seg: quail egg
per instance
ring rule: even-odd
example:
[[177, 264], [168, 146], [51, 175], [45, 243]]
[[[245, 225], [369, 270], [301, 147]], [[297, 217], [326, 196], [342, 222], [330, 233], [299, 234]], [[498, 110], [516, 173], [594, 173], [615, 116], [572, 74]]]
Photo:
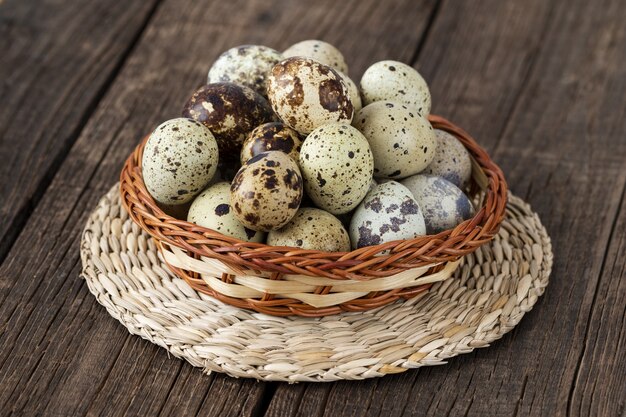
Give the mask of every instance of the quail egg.
[[241, 146], [249, 133], [260, 124], [272, 121], [274, 117], [271, 108], [266, 100], [252, 89], [238, 84], [224, 82], [208, 84], [202, 87], [195, 92], [186, 104], [183, 111], [183, 115], [199, 121], [209, 128], [216, 138], [220, 151], [220, 155], [227, 159], [233, 159], [239, 156]]
[[311, 132], [304, 142], [300, 152], [300, 165], [307, 193], [317, 206], [333, 214], [340, 214], [345, 213], [355, 208], [367, 193], [371, 183], [374, 164], [372, 153], [365, 137], [355, 128], [347, 124], [328, 124], [320, 127]]
[[190, 207], [187, 218], [187, 221], [219, 232], [227, 236], [246, 241], [255, 242], [262, 242], [266, 234], [245, 227], [235, 216], [230, 205], [230, 184], [227, 182], [220, 182], [211, 186], [196, 197]]
[[405, 179], [401, 183], [409, 189], [422, 209], [428, 234], [435, 234], [453, 228], [465, 220], [471, 218], [474, 212], [473, 206], [468, 198], [460, 189], [450, 182], [440, 177], [420, 174]]
[[297, 163], [288, 155], [279, 151], [269, 151], [255, 156], [248, 160], [237, 173], [231, 185], [230, 201], [235, 215], [244, 226], [257, 231], [268, 231], [280, 228], [289, 222], [296, 213], [300, 205], [303, 194], [302, 178]]
[[241, 164], [245, 163], [247, 160], [260, 153], [268, 151], [281, 151], [289, 155], [297, 162], [299, 158], [299, 154], [302, 143], [302, 140], [297, 132], [284, 124], [280, 122], [271, 122], [256, 127], [248, 136], [242, 147], [241, 154]]
[[267, 75], [273, 66], [284, 58], [280, 52], [268, 47], [259, 45], [242, 45], [230, 49], [219, 56], [211, 68], [208, 73], [208, 83], [227, 82], [231, 82], [243, 85], [252, 89], [263, 96], [266, 96], [266, 83]]
[[354, 113], [355, 115], [362, 107], [362, 102], [359, 90], [356, 84], [345, 74], [339, 71], [337, 71], [341, 77], [348, 89], [349, 94], [352, 105], [353, 105]]
[[187, 203], [206, 186], [215, 174], [218, 163], [218, 149], [216, 141], [211, 131], [197, 121], [185, 118], [175, 118], [167, 121], [158, 126], [150, 136], [144, 148], [142, 160], [142, 176], [147, 189], [151, 196], [159, 203], [165, 206], [179, 205]]
[[282, 53], [285, 58], [297, 56], [301, 56], [311, 58], [323, 64], [331, 67], [346, 74], [348, 73], [348, 66], [341, 52], [334, 46], [326, 42], [318, 40], [306, 40], [297, 43], [291, 46]]
[[461, 189], [469, 182], [472, 172], [472, 165], [470, 155], [468, 151], [462, 143], [453, 135], [443, 130], [435, 129], [435, 133], [437, 144], [435, 155], [432, 162], [424, 169], [423, 173], [435, 175], [443, 178], [449, 181]]
[[384, 178], [401, 179], [422, 171], [434, 159], [436, 144], [434, 130], [429, 122], [413, 109], [398, 103], [387, 101], [378, 101], [365, 106], [355, 117], [353, 124], [367, 139], [373, 154], [375, 163], [374, 176], [378, 178]]
[[343, 121], [350, 123], [353, 116], [353, 107], [348, 89], [341, 77], [334, 69], [308, 58], [298, 57], [292, 57], [284, 60], [273, 67], [268, 79], [268, 96], [275, 113], [290, 127], [303, 134], [307, 134], [319, 126], [330, 123]]
[[395, 240], [410, 239], [426, 234], [425, 220], [419, 204], [406, 187], [395, 181], [389, 181], [378, 185], [371, 191], [367, 195], [355, 211], [350, 223], [349, 233], [353, 249], [380, 244]]
[[430, 113], [431, 107], [431, 97], [428, 86], [422, 76], [413, 68], [401, 62], [387, 60], [378, 62], [369, 67], [363, 75], [360, 84], [364, 105], [379, 101], [388, 100], [404, 104], [423, 115], [426, 116]]
[[348, 234], [339, 220], [331, 214], [323, 210], [315, 208], [300, 208], [290, 222], [280, 229], [270, 231], [267, 240], [267, 245], [298, 247], [304, 249], [331, 252], [344, 252], [350, 250], [350, 242]]

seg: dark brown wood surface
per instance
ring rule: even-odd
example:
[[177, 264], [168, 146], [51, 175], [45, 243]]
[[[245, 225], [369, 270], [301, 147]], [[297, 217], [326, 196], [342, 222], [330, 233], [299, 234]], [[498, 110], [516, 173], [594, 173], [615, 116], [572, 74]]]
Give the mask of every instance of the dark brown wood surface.
[[[624, 416], [626, 411], [626, 9], [622, 0], [430, 1], [323, 0], [319, 1], [209, 0], [99, 1], [3, 0], [0, 9], [0, 415], [351, 416], [469, 415], [534, 416]], [[512, 190], [529, 201], [542, 218], [553, 239], [556, 263], [547, 292], [513, 332], [492, 346], [451, 360], [449, 364], [366, 381], [292, 385], [235, 379], [216, 374], [208, 376], [146, 341], [131, 335], [95, 301], [80, 278], [79, 235], [90, 209], [117, 178], [122, 162], [139, 138], [161, 121], [178, 115], [185, 98], [204, 78], [211, 63], [222, 50], [243, 43], [260, 43], [280, 49], [307, 37], [325, 39], [343, 50], [356, 80], [370, 63], [387, 58], [413, 63], [430, 83], [435, 112], [453, 120], [478, 138], [504, 170]]]

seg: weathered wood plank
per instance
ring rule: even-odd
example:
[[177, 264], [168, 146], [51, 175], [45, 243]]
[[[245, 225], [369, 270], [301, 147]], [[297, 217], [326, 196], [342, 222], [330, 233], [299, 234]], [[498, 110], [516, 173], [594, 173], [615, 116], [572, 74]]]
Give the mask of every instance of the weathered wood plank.
[[[361, 415], [366, 416], [435, 415], [621, 415], [624, 411], [624, 356], [618, 348], [623, 347], [624, 319], [623, 303], [613, 307], [611, 301], [623, 293], [623, 239], [616, 237], [622, 223], [612, 230], [626, 183], [626, 141], [626, 118], [623, 97], [626, 86], [623, 63], [626, 58], [626, 38], [623, 26], [626, 10], [613, 0], [598, 4], [563, 2], [515, 2], [453, 3], [444, 3], [418, 61], [431, 86], [435, 111], [452, 118], [473, 133], [492, 152], [505, 171], [514, 192], [528, 198], [543, 219], [553, 238], [556, 257], [552, 281], [544, 298], [515, 331], [490, 348], [457, 358], [444, 367], [426, 368], [399, 376], [387, 377], [374, 386], [374, 382], [332, 384], [327, 390], [328, 400], [320, 403], [321, 393], [309, 394], [305, 388], [297, 413], [305, 415]], [[398, 405], [385, 402], [385, 388], [399, 383]], [[277, 404], [290, 388], [280, 386], [272, 402]], [[614, 240], [603, 262], [612, 235]]]
[[74, 1], [61, 3], [48, 0], [39, 0], [31, 2], [9, 0], [0, 4], [0, 81], [0, 158], [3, 162], [0, 166], [0, 261], [2, 260], [75, 140], [82, 127], [128, 55], [154, 10], [157, 0], [143, 1]]
[[[77, 250], [80, 232], [90, 209], [117, 178], [122, 162], [140, 138], [162, 120], [177, 116], [186, 97], [202, 81], [211, 62], [222, 50], [238, 44], [258, 42], [282, 48], [303, 38], [322, 37], [343, 48], [352, 65], [351, 74], [360, 74], [372, 57], [381, 58], [391, 55], [397, 59], [408, 60], [419, 40], [435, 2], [429, 1], [416, 6], [409, 1], [399, 1], [388, 7], [372, 1], [269, 2], [259, 1], [197, 2], [163, 1], [163, 3], [91, 117], [0, 268], [0, 413], [79, 415], [166, 414], [185, 415], [262, 415], [274, 385], [217, 376], [205, 377], [188, 365], [168, 357], [165, 351], [127, 333], [123, 327], [109, 317], [88, 293], [82, 281], [77, 278], [80, 268]], [[362, 30], [364, 23], [375, 29]]]
[[611, 232], [611, 242], [605, 256], [602, 267], [602, 275], [595, 296], [583, 348], [575, 377], [574, 384], [570, 391], [567, 411], [572, 415], [587, 416], [612, 416], [623, 415], [626, 411], [626, 384], [623, 379], [626, 374], [626, 314], [625, 310], [626, 290], [626, 236], [626, 196], [622, 195], [620, 214]]

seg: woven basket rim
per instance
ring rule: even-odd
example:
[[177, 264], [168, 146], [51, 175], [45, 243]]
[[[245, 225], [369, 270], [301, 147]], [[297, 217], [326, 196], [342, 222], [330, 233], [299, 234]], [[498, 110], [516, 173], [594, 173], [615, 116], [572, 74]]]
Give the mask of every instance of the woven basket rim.
[[428, 118], [434, 128], [443, 130], [457, 137], [470, 153], [484, 177], [485, 195], [474, 216], [453, 228], [434, 235], [426, 235], [406, 240], [398, 240], [361, 248], [348, 252], [328, 252], [289, 247], [272, 246], [262, 243], [246, 242], [168, 215], [156, 203], [147, 191], [141, 175], [141, 163], [143, 151], [148, 136], [144, 138], [127, 159], [120, 174], [120, 192], [123, 205], [131, 217], [140, 227], [157, 240], [180, 248], [201, 257], [215, 258], [244, 270], [273, 272], [281, 274], [299, 274], [339, 279], [357, 279], [364, 280], [393, 275], [406, 269], [455, 260], [489, 241], [495, 236], [504, 217], [507, 199], [507, 186], [502, 170], [491, 159], [487, 153], [467, 132], [440, 116], [430, 114]]

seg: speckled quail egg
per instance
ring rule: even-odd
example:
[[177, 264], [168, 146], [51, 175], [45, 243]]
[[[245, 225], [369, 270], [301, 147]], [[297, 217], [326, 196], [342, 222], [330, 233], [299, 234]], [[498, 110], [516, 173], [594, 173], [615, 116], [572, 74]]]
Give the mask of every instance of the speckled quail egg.
[[300, 152], [300, 165], [307, 193], [317, 206], [333, 214], [340, 214], [345, 213], [355, 208], [367, 193], [371, 183], [374, 164], [372, 153], [365, 137], [355, 128], [347, 124], [328, 124], [320, 127], [311, 132], [304, 142]]
[[251, 88], [263, 96], [266, 96], [266, 83], [267, 75], [273, 66], [284, 58], [281, 53], [269, 47], [258, 45], [242, 45], [230, 49], [221, 54], [208, 72], [208, 83], [227, 82], [231, 82], [243, 85]]
[[353, 248], [358, 248], [380, 244], [395, 240], [410, 239], [426, 234], [426, 228], [423, 214], [417, 201], [406, 187], [395, 181], [389, 181], [378, 185], [371, 191], [367, 195], [355, 211], [350, 224], [349, 233]]
[[315, 208], [300, 208], [290, 222], [280, 229], [268, 232], [267, 245], [296, 247], [309, 250], [316, 250], [330, 252], [344, 252], [350, 250], [350, 242], [348, 234], [339, 220], [331, 214], [323, 210]]
[[362, 102], [359, 90], [355, 82], [345, 74], [339, 71], [337, 71], [341, 77], [348, 89], [348, 90], [355, 114], [362, 108]]
[[355, 117], [353, 124], [367, 139], [374, 156], [375, 165], [374, 176], [378, 178], [384, 178], [401, 179], [422, 171], [434, 159], [436, 144], [434, 130], [429, 122], [414, 110], [402, 104], [386, 101], [378, 101], [365, 106]]
[[468, 198], [458, 187], [446, 180], [440, 177], [420, 174], [405, 179], [401, 183], [409, 189], [422, 209], [428, 234], [435, 234], [453, 228], [463, 221], [471, 218], [474, 212], [473, 206]]
[[249, 133], [257, 126], [263, 123], [273, 121], [274, 116], [268, 102], [260, 95], [250, 88], [232, 83], [212, 83], [199, 88], [192, 96], [186, 104], [183, 111], [183, 116], [192, 118], [202, 123], [211, 130], [217, 141], [221, 156], [227, 159], [236, 159], [239, 155], [241, 146]]
[[393, 101], [404, 104], [423, 115], [426, 116], [430, 113], [431, 107], [431, 97], [428, 86], [422, 76], [413, 68], [401, 62], [387, 60], [378, 62], [369, 67], [363, 75], [360, 84], [364, 106], [373, 102], [386, 100]]
[[189, 201], [207, 185], [214, 175], [218, 164], [218, 149], [216, 141], [210, 130], [196, 121], [185, 118], [175, 118], [167, 121], [158, 126], [150, 136], [144, 148], [142, 160], [142, 173], [144, 182], [149, 193], [157, 202], [167, 206], [184, 204]]
[[241, 240], [253, 242], [262, 242], [266, 234], [245, 227], [235, 216], [230, 206], [230, 183], [226, 182], [220, 182], [211, 186], [196, 197], [191, 205], [187, 217], [187, 221], [216, 231], [221, 233]]
[[259, 231], [268, 231], [280, 228], [289, 222], [296, 213], [300, 205], [303, 194], [302, 176], [296, 162], [288, 155], [279, 151], [269, 151], [255, 156], [248, 160], [237, 173], [231, 185], [231, 192], [230, 201], [236, 217], [248, 228]]
[[326, 42], [318, 40], [305, 40], [292, 45], [282, 53], [285, 58], [297, 56], [301, 56], [311, 58], [323, 64], [331, 67], [346, 74], [348, 73], [348, 66], [341, 52], [334, 46]]
[[268, 97], [275, 112], [286, 124], [302, 134], [306, 134], [318, 127], [325, 124], [344, 121], [350, 123], [353, 116], [353, 107], [348, 89], [341, 77], [334, 69], [308, 58], [298, 57], [293, 57], [284, 60], [273, 67], [268, 79]]
[[242, 164], [257, 154], [269, 151], [280, 151], [285, 153], [292, 157], [297, 162], [299, 158], [299, 154], [302, 143], [302, 140], [297, 132], [284, 124], [280, 122], [271, 122], [256, 127], [248, 136], [242, 147], [240, 160]]
[[470, 155], [468, 151], [462, 143], [453, 135], [443, 130], [435, 129], [435, 134], [437, 142], [437, 146], [433, 160], [423, 171], [424, 174], [432, 174], [443, 178], [449, 181], [461, 189], [469, 182], [472, 172], [472, 165]]

